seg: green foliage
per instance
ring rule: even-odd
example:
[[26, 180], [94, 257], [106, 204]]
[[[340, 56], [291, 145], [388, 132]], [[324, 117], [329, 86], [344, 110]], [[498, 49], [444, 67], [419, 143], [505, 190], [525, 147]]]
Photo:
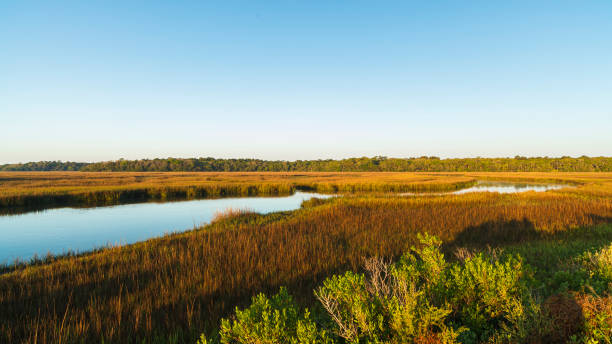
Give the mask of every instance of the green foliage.
[[440, 274], [446, 265], [444, 258], [438, 248], [440, 242], [432, 236], [419, 237], [424, 245], [422, 249], [414, 249], [415, 255], [407, 252], [397, 264], [390, 265], [379, 259], [374, 258], [366, 261], [367, 279], [365, 275], [348, 272], [340, 276], [334, 276], [326, 280], [321, 288], [317, 290], [316, 295], [336, 325], [335, 333], [350, 343], [406, 343], [418, 341], [435, 340], [440, 343], [455, 343], [458, 335], [464, 328], [455, 329], [445, 322], [452, 311], [445, 302], [437, 306], [434, 292], [438, 285]]
[[341, 276], [334, 276], [326, 280], [323, 287], [319, 289], [316, 295], [323, 304], [338, 327], [336, 332], [350, 343], [358, 343], [361, 336], [369, 336], [371, 339], [378, 338], [377, 334], [384, 330], [384, 323], [381, 314], [381, 304], [367, 292], [366, 288], [365, 279], [363, 275], [348, 272]]
[[32, 162], [21, 164], [12, 164], [0, 165], [0, 171], [130, 171], [134, 172], [143, 171], [248, 171], [256, 172], [271, 171], [321, 171], [338, 172], [342, 171], [437, 172], [445, 171], [450, 172], [494, 172], [550, 172], [554, 171], [563, 172], [612, 172], [612, 158], [602, 157], [588, 157], [584, 156], [576, 158], [567, 157], [555, 158], [542, 157], [486, 158], [443, 159], [436, 157], [423, 156], [416, 158], [408, 158], [366, 157], [337, 160], [328, 159], [324, 160], [270, 161], [255, 159], [234, 159], [194, 158], [185, 159], [173, 158], [162, 159], [124, 160], [90, 163], [83, 163], [52, 161]]
[[493, 335], [502, 325], [507, 326], [521, 320], [525, 315], [525, 307], [528, 303], [528, 291], [523, 280], [524, 274], [520, 260], [510, 257], [503, 262], [490, 260], [492, 259], [481, 253], [465, 261], [463, 265], [454, 265], [449, 269], [445, 284], [445, 298], [453, 306], [453, 310], [457, 320], [468, 327], [480, 338], [485, 339]]
[[608, 245], [596, 251], [589, 250], [570, 260], [563, 268], [556, 271], [548, 283], [552, 292], [578, 291], [590, 293], [597, 295], [606, 294], [612, 291], [612, 245]]
[[22, 164], [10, 164], [0, 165], [0, 171], [78, 171], [86, 167], [88, 163], [71, 162], [53, 161], [40, 161], [38, 162], [30, 162]]
[[[332, 343], [325, 332], [319, 330], [310, 317], [310, 313], [306, 310], [303, 314], [299, 314], [297, 307], [285, 288], [281, 288], [279, 292], [270, 299], [263, 294], [254, 297], [250, 306], [244, 310], [236, 309], [234, 320], [223, 319], [221, 324], [220, 339], [222, 344], [243, 343], [274, 344], [288, 343], [299, 344]], [[204, 344], [210, 343], [203, 337], [200, 342]]]
[[596, 252], [586, 252], [583, 256], [579, 258], [579, 261], [584, 268], [589, 272], [590, 276], [594, 277], [601, 280], [605, 282], [612, 283], [612, 244]]
[[612, 344], [612, 326], [611, 324], [612, 314], [603, 312], [599, 313], [589, 314], [588, 320], [585, 325], [584, 335], [581, 342], [587, 344]]

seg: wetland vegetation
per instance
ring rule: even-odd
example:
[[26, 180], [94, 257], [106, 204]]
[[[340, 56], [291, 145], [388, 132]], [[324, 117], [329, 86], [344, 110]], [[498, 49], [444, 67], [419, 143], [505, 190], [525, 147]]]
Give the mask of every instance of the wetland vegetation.
[[384, 1], [0, 1], [0, 344], [612, 344], [612, 1]]
[[[608, 247], [612, 241], [612, 173], [451, 173], [429, 174], [240, 174], [213, 174], [217, 180], [206, 180], [205, 174], [149, 174], [165, 187], [185, 186], [198, 180], [204, 185], [226, 184], [241, 187], [256, 183], [294, 186], [309, 185], [322, 190], [347, 192], [344, 197], [306, 200], [299, 210], [266, 214], [239, 211], [220, 216], [212, 223], [190, 231], [76, 256], [52, 256], [30, 262], [3, 267], [0, 281], [0, 341], [12, 343], [155, 342], [195, 343], [204, 334], [206, 342], [243, 343], [326, 342], [349, 343], [383, 342], [394, 343], [409, 341], [424, 343], [551, 342], [549, 338], [561, 338], [558, 342], [601, 342], [609, 334], [610, 312]], [[57, 192], [49, 178], [54, 178], [62, 193], [83, 192], [89, 188], [136, 188], [146, 175], [128, 174], [32, 174], [30, 191], [17, 177], [3, 174], [3, 182], [12, 184], [2, 190], [14, 196], [22, 192]], [[540, 193], [532, 192], [510, 194], [478, 193], [402, 197], [388, 192], [417, 188], [449, 188], [483, 179], [543, 183], [559, 183], [575, 186]], [[389, 293], [372, 292], [372, 264], [363, 266], [365, 258], [381, 262], [396, 275]], [[408, 281], [416, 293], [402, 299], [392, 298], [399, 285]], [[441, 273], [438, 282], [427, 279], [435, 269]], [[415, 271], [409, 281], [404, 278], [406, 271]], [[511, 316], [510, 311], [521, 310], [521, 316]], [[572, 307], [571, 319], [564, 310]], [[505, 298], [491, 297], [504, 292]]]
[[158, 201], [239, 196], [258, 196], [289, 195], [299, 190], [324, 193], [407, 192], [449, 191], [463, 188], [475, 184], [475, 178], [462, 175], [455, 176], [411, 173], [389, 173], [371, 172], [337, 173], [322, 172], [312, 173], [281, 173], [277, 172], [263, 173], [189, 173], [185, 172], [169, 173], [157, 172], [153, 173], [133, 172], [128, 173], [42, 172], [5, 172], [0, 175], [0, 212], [12, 212], [61, 206], [94, 206], [120, 204], [134, 202]]

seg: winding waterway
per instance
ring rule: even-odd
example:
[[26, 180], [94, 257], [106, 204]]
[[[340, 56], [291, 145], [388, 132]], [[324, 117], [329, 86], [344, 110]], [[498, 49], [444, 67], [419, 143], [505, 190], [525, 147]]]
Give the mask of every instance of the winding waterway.
[[16, 215], [0, 216], [0, 264], [12, 263], [15, 259], [28, 260], [35, 255], [60, 254], [69, 251], [81, 252], [108, 245], [133, 243], [172, 232], [188, 230], [210, 221], [216, 213], [230, 208], [237, 209], [246, 209], [260, 213], [265, 213], [298, 209], [303, 201], [314, 197], [327, 198], [332, 196], [313, 193], [297, 192], [291, 196], [208, 199], [160, 203], [143, 203], [91, 208], [65, 208], [53, 209]]
[[[0, 216], [0, 264], [12, 263], [15, 259], [28, 260], [36, 255], [59, 254], [69, 251], [82, 252], [109, 245], [132, 243], [163, 235], [167, 233], [188, 230], [210, 221], [216, 213], [229, 208], [238, 209], [246, 209], [260, 213], [265, 213], [298, 209], [303, 201], [314, 197], [328, 198], [333, 196], [313, 193], [297, 192], [292, 196], [208, 199], [160, 203], [143, 203], [91, 208], [60, 208], [15, 215]], [[450, 193], [457, 194], [485, 191], [503, 193], [512, 193], [530, 191], [539, 192], [566, 187], [562, 185], [542, 185], [480, 181], [474, 186]]]

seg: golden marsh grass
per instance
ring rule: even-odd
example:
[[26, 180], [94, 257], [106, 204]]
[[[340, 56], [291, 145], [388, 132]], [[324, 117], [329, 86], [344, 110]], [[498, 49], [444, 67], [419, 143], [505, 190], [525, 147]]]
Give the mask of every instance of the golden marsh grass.
[[[256, 292], [274, 292], [283, 284], [304, 304], [312, 301], [312, 290], [331, 274], [360, 267], [364, 256], [396, 257], [416, 241], [416, 233], [425, 232], [438, 236], [450, 247], [461, 247], [525, 243], [582, 227], [612, 222], [612, 174], [465, 174], [411, 174], [405, 176], [389, 175], [385, 181], [433, 183], [495, 178], [537, 182], [554, 180], [577, 186], [543, 193], [528, 192], [519, 194], [480, 193], [456, 195], [399, 197], [387, 194], [353, 195], [323, 201], [317, 200], [306, 202], [301, 210], [265, 215], [248, 213], [223, 216], [215, 223], [193, 231], [170, 235], [127, 246], [111, 248], [79, 257], [68, 257], [8, 269], [0, 277], [0, 343], [69, 343], [106, 341], [115, 343], [150, 342], [193, 342], [203, 330], [216, 328], [218, 320], [232, 312], [236, 305], [244, 306]], [[286, 179], [299, 185], [314, 177], [280, 174], [242, 174], [209, 175], [225, 183], [256, 182], [278, 182]], [[369, 173], [352, 176], [316, 174], [332, 185], [362, 185], [376, 185], [382, 180]], [[112, 187], [138, 184], [136, 175], [121, 175]], [[87, 187], [105, 187], [103, 176], [96, 176]], [[174, 175], [170, 178], [159, 175], [152, 178], [179, 183]], [[41, 188], [49, 188], [48, 178], [40, 178]], [[26, 187], [13, 180], [13, 192]], [[62, 185], [77, 191], [82, 186]], [[188, 173], [184, 178], [203, 178]]]

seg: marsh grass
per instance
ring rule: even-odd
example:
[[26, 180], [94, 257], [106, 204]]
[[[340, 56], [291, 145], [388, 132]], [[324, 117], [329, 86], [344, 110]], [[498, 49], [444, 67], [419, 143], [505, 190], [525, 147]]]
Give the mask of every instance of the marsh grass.
[[229, 207], [223, 210], [215, 212], [211, 221], [211, 223], [215, 223], [223, 221], [230, 221], [238, 218], [250, 216], [258, 216], [253, 210], [247, 209], [237, 209]]
[[0, 177], [0, 213], [11, 213], [62, 206], [89, 206], [110, 205], [135, 202], [158, 201], [239, 196], [258, 196], [287, 195], [299, 190], [326, 193], [399, 192], [425, 192], [457, 190], [475, 184], [474, 178], [459, 175], [452, 176], [411, 173], [384, 173], [366, 172], [344, 173], [182, 173], [160, 172], [137, 173], [37, 172], [1, 172]]
[[579, 187], [562, 189], [562, 192], [603, 197], [612, 197], [611, 173], [411, 173], [389, 172], [352, 172], [348, 173], [316, 172], [289, 173], [277, 172], [236, 172], [232, 173], [202, 172], [54, 172], [1, 172], [0, 177], [0, 214], [11, 214], [62, 206], [87, 207], [151, 201], [161, 201], [238, 196], [265, 196], [288, 195], [298, 190], [324, 193], [357, 194], [361, 193], [378, 194], [407, 192], [414, 193], [429, 193], [453, 191], [473, 186], [477, 180], [506, 181], [526, 183], [560, 183]]
[[[307, 202], [299, 210], [262, 215], [249, 213], [220, 217], [216, 222], [195, 230], [75, 257], [63, 257], [35, 264], [25, 264], [8, 269], [0, 278], [0, 342], [14, 343], [29, 342], [45, 343], [106, 342], [121, 343], [166, 341], [194, 342], [202, 332], [215, 330], [221, 317], [227, 316], [235, 307], [247, 305], [252, 295], [261, 292], [271, 293], [286, 285], [300, 305], [315, 303], [312, 292], [330, 274], [361, 269], [363, 257], [376, 256], [394, 260], [416, 242], [416, 234], [423, 232], [435, 235], [443, 241], [443, 249], [452, 254], [458, 246], [471, 250], [500, 247], [525, 252], [526, 259], [543, 262], [543, 268], [559, 263], [557, 241], [575, 245], [564, 236], [581, 238], [583, 247], [594, 247], [612, 239], [612, 226], [592, 227], [612, 221], [612, 199], [601, 196], [610, 190], [609, 184], [595, 187], [587, 183], [572, 192], [562, 191], [500, 195], [489, 193], [457, 195], [404, 197], [355, 195]], [[572, 255], [573, 249], [567, 248], [566, 256]]]

